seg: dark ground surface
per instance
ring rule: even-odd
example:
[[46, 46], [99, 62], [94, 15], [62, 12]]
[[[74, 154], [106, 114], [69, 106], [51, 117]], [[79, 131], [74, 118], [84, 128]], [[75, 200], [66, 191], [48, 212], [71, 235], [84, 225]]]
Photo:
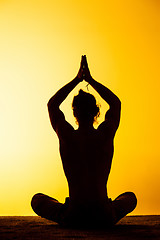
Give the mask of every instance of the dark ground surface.
[[6, 217], [0, 216], [0, 240], [8, 240], [12, 239], [17, 240], [28, 240], [32, 239], [39, 240], [44, 239], [48, 240], [52, 239], [55, 240], [59, 240], [63, 239], [68, 240], [74, 239], [75, 240], [81, 239], [88, 240], [102, 239], [111, 240], [129, 240], [127, 239], [141, 240], [145, 239], [146, 240], [150, 239], [160, 240], [160, 215], [152, 216], [128, 216], [121, 220], [114, 228], [106, 230], [86, 230], [66, 229], [59, 226], [53, 222], [46, 220], [36, 216], [32, 216]]

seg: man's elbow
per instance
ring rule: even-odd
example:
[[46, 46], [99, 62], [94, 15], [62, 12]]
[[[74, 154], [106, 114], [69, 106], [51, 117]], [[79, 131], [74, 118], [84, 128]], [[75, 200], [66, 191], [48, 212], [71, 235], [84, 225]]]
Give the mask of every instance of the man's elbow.
[[55, 110], [59, 109], [59, 106], [56, 101], [55, 102], [53, 98], [52, 98], [48, 101], [47, 105], [49, 113], [50, 112], [57, 111]]
[[52, 99], [50, 99], [47, 104], [48, 110], [50, 110], [52, 105], [51, 100]]
[[117, 107], [118, 105], [120, 109], [121, 107], [121, 102], [119, 98], [117, 98]]
[[121, 102], [119, 98], [117, 96], [114, 102], [114, 107], [117, 108], [121, 109]]
[[52, 98], [48, 101], [47, 105], [49, 113], [51, 110], [52, 112], [55, 107], [57, 105], [55, 104], [53, 99]]

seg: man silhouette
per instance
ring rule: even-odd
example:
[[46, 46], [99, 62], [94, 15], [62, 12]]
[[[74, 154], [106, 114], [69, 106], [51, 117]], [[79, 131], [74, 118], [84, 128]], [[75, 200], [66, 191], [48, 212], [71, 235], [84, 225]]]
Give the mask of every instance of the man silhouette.
[[[82, 56], [80, 68], [78, 74], [73, 80], [63, 87], [49, 100], [48, 105], [50, 120], [53, 128], [58, 135], [60, 147], [60, 151], [64, 172], [68, 182], [69, 190], [69, 197], [63, 205], [55, 199], [43, 194], [39, 193], [33, 196], [31, 204], [34, 211], [40, 216], [54, 221], [62, 225], [69, 226], [81, 226], [88, 227], [109, 226], [116, 223], [122, 218], [136, 207], [137, 201], [135, 194], [131, 192], [127, 192], [120, 195], [113, 201], [108, 198], [107, 189], [107, 182], [111, 167], [114, 148], [113, 142], [116, 131], [118, 128], [120, 119], [121, 103], [117, 96], [106, 87], [94, 80], [90, 73], [85, 55]], [[73, 109], [73, 113], [78, 123], [78, 130], [75, 130], [65, 119], [64, 115], [59, 107], [73, 89], [84, 80], [94, 88], [110, 107], [105, 116], [105, 120], [96, 129], [92, 126], [99, 113], [99, 108], [93, 95], [80, 90], [78, 95], [74, 97], [72, 105]]]

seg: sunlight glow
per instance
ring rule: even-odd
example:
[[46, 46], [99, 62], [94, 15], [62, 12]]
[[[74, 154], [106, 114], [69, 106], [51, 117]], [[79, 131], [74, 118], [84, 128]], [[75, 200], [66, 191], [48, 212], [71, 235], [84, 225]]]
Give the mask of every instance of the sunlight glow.
[[[160, 127], [159, 101], [159, 38], [160, 34], [159, 26], [158, 1], [128, 1], [124, 0], [120, 1], [93, 1], [52, 0], [30, 0], [26, 1], [14, 0], [0, 1], [0, 113], [0, 159], [1, 163], [0, 174], [0, 215], [33, 215], [30, 205], [30, 200], [35, 192], [42, 192], [52, 196], [63, 202], [68, 193], [67, 183], [63, 171], [59, 155], [58, 140], [50, 125], [47, 108], [47, 103], [50, 97], [61, 87], [75, 77], [78, 71], [82, 53], [86, 53], [93, 78], [112, 89], [119, 97], [122, 103], [122, 113], [120, 126], [115, 139], [115, 154], [108, 185], [109, 197], [113, 198], [125, 191], [134, 191], [137, 195], [139, 203], [133, 214], [160, 214], [160, 196], [157, 192], [160, 186], [159, 175], [160, 159], [159, 146]], [[83, 82], [70, 94], [62, 106], [67, 120], [76, 128], [75, 120], [72, 114], [71, 103], [74, 95], [78, 93], [79, 87], [87, 91], [86, 82]], [[89, 91], [94, 94], [101, 105], [101, 116], [99, 122], [103, 121], [105, 113], [108, 107], [89, 85]]]

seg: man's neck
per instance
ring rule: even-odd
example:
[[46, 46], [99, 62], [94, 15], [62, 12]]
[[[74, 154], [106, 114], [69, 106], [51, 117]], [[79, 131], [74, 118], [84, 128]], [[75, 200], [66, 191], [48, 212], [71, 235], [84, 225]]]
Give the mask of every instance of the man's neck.
[[85, 133], [93, 131], [96, 129], [93, 127], [93, 123], [91, 122], [80, 122], [79, 125], [78, 131], [81, 132], [87, 132]]

